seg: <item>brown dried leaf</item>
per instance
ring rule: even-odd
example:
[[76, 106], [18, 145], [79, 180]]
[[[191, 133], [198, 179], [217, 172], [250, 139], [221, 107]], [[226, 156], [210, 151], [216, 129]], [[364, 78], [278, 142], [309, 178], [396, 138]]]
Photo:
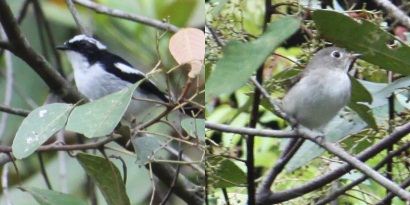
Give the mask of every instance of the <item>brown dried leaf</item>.
[[193, 78], [199, 74], [203, 66], [204, 59], [205, 53], [205, 36], [202, 30], [197, 29], [193, 28], [184, 28], [181, 29], [171, 37], [169, 45], [169, 49], [172, 55], [178, 64], [190, 64], [192, 70], [188, 74], [189, 78]]

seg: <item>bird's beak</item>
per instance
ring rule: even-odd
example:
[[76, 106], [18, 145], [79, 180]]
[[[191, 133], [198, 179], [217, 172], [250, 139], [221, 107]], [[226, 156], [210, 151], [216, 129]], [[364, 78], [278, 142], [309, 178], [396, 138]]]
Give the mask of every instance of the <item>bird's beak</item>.
[[56, 49], [64, 51], [64, 50], [68, 50], [69, 48], [65, 45], [60, 45], [62, 46], [57, 46]]
[[352, 60], [355, 59], [356, 59], [362, 56], [362, 54], [354, 53], [355, 54], [351, 54], [350, 57]]

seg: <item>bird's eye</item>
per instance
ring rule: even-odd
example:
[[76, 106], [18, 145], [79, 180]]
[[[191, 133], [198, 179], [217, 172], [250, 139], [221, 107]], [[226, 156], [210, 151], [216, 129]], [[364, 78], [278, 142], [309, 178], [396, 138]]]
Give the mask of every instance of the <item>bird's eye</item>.
[[331, 56], [337, 58], [341, 58], [342, 54], [341, 53], [337, 51], [333, 51], [331, 54]]

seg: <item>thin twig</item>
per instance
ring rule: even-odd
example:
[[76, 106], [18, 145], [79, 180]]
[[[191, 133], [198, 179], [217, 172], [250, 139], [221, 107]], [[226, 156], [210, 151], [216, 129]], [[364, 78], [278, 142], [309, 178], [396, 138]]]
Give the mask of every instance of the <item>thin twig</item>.
[[125, 162], [123, 158], [119, 156], [112, 155], [108, 157], [112, 158], [117, 159], [121, 161], [123, 170], [123, 176], [124, 178], [123, 181], [125, 185], [127, 181], [127, 167]]
[[252, 78], [250, 78], [251, 80], [255, 85], [261, 92], [261, 93], [269, 102], [275, 111], [278, 116], [286, 120], [293, 126], [295, 126], [297, 123], [295, 119], [288, 115], [283, 111], [279, 105], [279, 103], [274, 100], [274, 99], [270, 97], [269, 93], [263, 87], [256, 79]]
[[144, 16], [137, 15], [129, 13], [116, 9], [112, 9], [108, 7], [102, 5], [88, 0], [74, 0], [74, 2], [81, 5], [93, 10], [98, 13], [101, 13], [116, 17], [133, 21], [145, 24], [162, 30], [168, 30], [173, 33], [176, 33], [179, 29], [179, 28], [164, 21], [157, 20], [148, 18]]
[[[107, 139], [93, 143], [86, 144], [66, 145], [57, 144], [45, 145], [41, 146], [36, 150], [37, 152], [56, 151], [67, 151], [80, 150], [95, 149], [100, 148], [100, 147], [121, 137], [122, 136], [111, 136], [113, 137], [108, 137]], [[6, 146], [0, 145], [0, 152], [10, 153], [13, 151], [12, 150], [11, 146]]]
[[[363, 176], [344, 187], [336, 190], [333, 190], [332, 193], [327, 196], [314, 204], [316, 205], [324, 205], [330, 202], [354, 187], [358, 185], [367, 179], [369, 178], [365, 175]], [[372, 169], [377, 170], [381, 168], [389, 161], [394, 157], [399, 155], [410, 147], [410, 143], [406, 143], [406, 144], [395, 150], [391, 152]]]
[[210, 22], [206, 21], [205, 22], [205, 26], [208, 27], [209, 31], [210, 31], [213, 38], [217, 44], [218, 46], [223, 47], [225, 46], [225, 42], [222, 41], [222, 39], [220, 39], [218, 34], [214, 27], [212, 26]]
[[49, 179], [47, 172], [44, 165], [44, 161], [42, 155], [42, 153], [41, 152], [37, 152], [38, 159], [40, 164], [40, 170], [47, 187], [49, 190], [53, 190], [52, 186]]
[[72, 1], [73, 0], [65, 0], [66, 3], [76, 23], [78, 28], [80, 29], [81, 33], [85, 34], [89, 36], [90, 36], [90, 34], [85, 28], [84, 24], [83, 24], [80, 16]]
[[11, 9], [5, 0], [0, 0], [0, 21], [5, 32], [13, 49], [11, 50], [15, 55], [19, 57], [29, 65], [44, 81], [49, 87], [52, 90], [57, 94], [61, 96], [64, 101], [68, 102], [73, 103], [77, 102], [83, 98], [81, 94], [68, 83], [49, 63], [45, 58], [34, 50], [23, 35], [15, 18]]
[[24, 117], [25, 117], [31, 112], [28, 110], [18, 108], [14, 108], [0, 104], [0, 112], [3, 112], [12, 114]]
[[[302, 185], [287, 190], [279, 191], [274, 192], [276, 193], [271, 193], [267, 196], [259, 199], [268, 204], [284, 202], [294, 198], [298, 197], [322, 187], [327, 184], [339, 178], [354, 168], [349, 163], [344, 163], [337, 168], [333, 170], [319, 176]], [[396, 127], [396, 130], [389, 135], [384, 137], [379, 141], [375, 144], [367, 148], [355, 157], [361, 161], [365, 161], [373, 157], [381, 152], [391, 145], [396, 143], [410, 132], [410, 122], [400, 127]], [[258, 201], [262, 203], [263, 205], [262, 201]]]
[[[168, 200], [170, 197], [174, 189], [176, 182], [177, 182], [180, 170], [180, 166], [182, 165], [178, 164], [177, 165], [174, 177], [174, 179], [173, 179], [171, 184], [169, 188], [169, 190], [164, 198], [160, 204], [161, 205], [165, 205]], [[180, 161], [182, 157], [182, 150], [180, 150], [178, 156], [178, 161]]]
[[57, 50], [56, 48], [55, 50], [56, 45], [53, 33], [49, 23], [46, 18], [40, 4], [38, 0], [36, 0], [32, 2], [37, 11], [42, 23], [43, 24], [48, 38], [48, 42], [50, 43], [51, 50], [53, 54], [55, 62], [56, 62], [56, 67], [59, 73], [64, 77], [65, 77], [65, 73], [64, 73], [61, 61], [60, 54]]
[[388, 13], [390, 15], [402, 24], [408, 29], [410, 29], [410, 19], [407, 15], [406, 13], [405, 13], [394, 5], [391, 1], [385, 0], [374, 0], [374, 2], [385, 9]]
[[22, 23], [22, 22], [25, 17], [27, 13], [28, 7], [32, 0], [26, 0], [23, 5], [21, 9], [17, 18], [17, 21], [19, 24]]
[[306, 139], [298, 138], [294, 138], [289, 141], [287, 146], [283, 152], [281, 154], [279, 158], [275, 163], [275, 165], [271, 168], [266, 176], [265, 180], [262, 183], [258, 191], [257, 192], [258, 198], [262, 198], [265, 196], [263, 195], [268, 195], [271, 193], [270, 188], [276, 178], [282, 171], [285, 167], [285, 166], [290, 160], [294, 155]]
[[297, 133], [294, 131], [273, 130], [261, 129], [251, 128], [235, 127], [217, 123], [212, 122], [208, 121], [205, 121], [205, 128], [212, 129], [210, 130], [215, 130], [228, 133], [232, 133], [246, 135], [251, 135], [267, 137], [278, 138], [293, 138], [297, 137]]
[[[4, 96], [4, 105], [6, 106], [10, 106], [13, 94], [14, 75], [13, 64], [11, 55], [10, 51], [5, 51], [5, 56], [6, 76], [6, 80]], [[5, 133], [7, 126], [7, 121], [9, 114], [5, 113], [1, 116], [0, 123], [0, 141], [2, 138], [4, 133]], [[7, 40], [7, 37], [2, 28], [0, 31], [0, 35], [2, 40]]]
[[326, 141], [322, 135], [322, 137], [318, 137], [311, 134], [306, 133], [302, 133], [305, 137], [324, 148], [329, 152], [337, 156], [365, 174], [370, 178], [374, 180], [383, 186], [390, 191], [394, 193], [402, 199], [410, 202], [410, 193], [406, 191], [396, 184], [391, 181], [387, 179], [382, 175], [371, 168], [367, 165], [356, 158], [352, 156], [341, 148], [333, 144]]

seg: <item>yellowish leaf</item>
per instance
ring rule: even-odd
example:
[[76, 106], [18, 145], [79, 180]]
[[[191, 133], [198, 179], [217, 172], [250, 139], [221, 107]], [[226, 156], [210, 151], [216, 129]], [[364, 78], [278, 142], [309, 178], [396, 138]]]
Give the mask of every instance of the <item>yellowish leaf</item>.
[[169, 49], [172, 55], [178, 64], [182, 65], [183, 64], [190, 64], [192, 70], [188, 74], [189, 78], [193, 78], [199, 74], [203, 66], [204, 59], [205, 53], [205, 36], [203, 31], [198, 29], [192, 28], [184, 28], [181, 29], [171, 37], [169, 45]]

